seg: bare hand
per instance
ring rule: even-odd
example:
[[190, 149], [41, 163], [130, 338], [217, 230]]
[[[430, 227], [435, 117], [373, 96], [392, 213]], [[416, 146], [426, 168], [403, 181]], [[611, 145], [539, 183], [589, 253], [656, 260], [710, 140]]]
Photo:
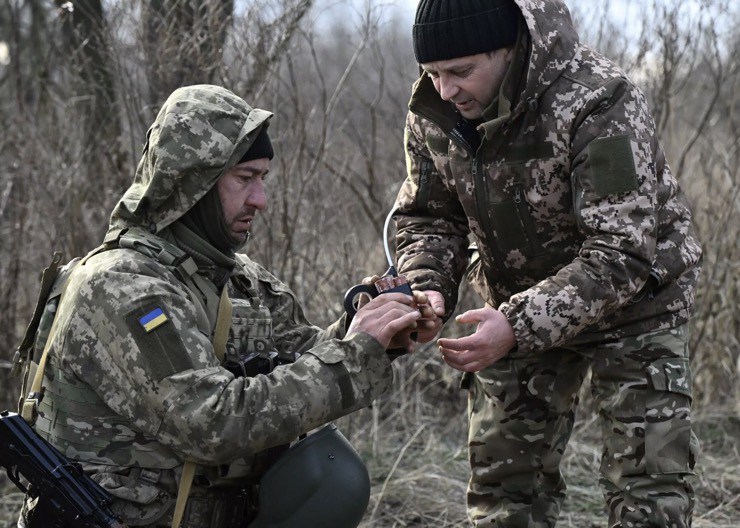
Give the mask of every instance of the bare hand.
[[[414, 300], [418, 308], [421, 313], [421, 317], [413, 331], [416, 335], [414, 341], [420, 343], [427, 343], [432, 341], [439, 333], [443, 325], [442, 317], [445, 312], [445, 303], [443, 295], [436, 291], [430, 290], [422, 291], [413, 291]], [[414, 342], [410, 340], [411, 329], [406, 337], [399, 335], [391, 344], [391, 348], [406, 348], [408, 352], [412, 352]], [[381, 278], [377, 275], [364, 277], [361, 283], [368, 286], [374, 284]], [[358, 306], [363, 306], [369, 301], [370, 297], [364, 294], [360, 294], [358, 301]]]
[[409, 337], [410, 333], [416, 330], [417, 322], [421, 317], [421, 312], [417, 308], [413, 298], [402, 293], [387, 293], [376, 297], [361, 306], [355, 315], [347, 331], [347, 335], [358, 332], [367, 334], [376, 339], [385, 349], [394, 348], [408, 348], [412, 346]]
[[418, 294], [417, 304], [422, 314], [422, 318], [418, 321], [417, 338], [417, 342], [422, 343], [430, 342], [437, 336], [443, 325], [442, 317], [445, 312], [445, 303], [443, 295], [437, 291], [429, 290], [422, 292], [414, 292], [415, 300]]
[[478, 323], [476, 331], [472, 334], [461, 338], [453, 339], [442, 338], [437, 341], [444, 360], [451, 367], [464, 372], [477, 372], [499, 360], [515, 346], [516, 340], [512, 327], [504, 315], [490, 306], [484, 308], [468, 311], [458, 316], [455, 322], [463, 324]]

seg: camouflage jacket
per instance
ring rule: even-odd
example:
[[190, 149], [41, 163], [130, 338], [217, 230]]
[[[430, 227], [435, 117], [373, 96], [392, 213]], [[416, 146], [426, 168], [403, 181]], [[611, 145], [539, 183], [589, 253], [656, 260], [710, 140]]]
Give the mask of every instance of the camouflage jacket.
[[51, 335], [50, 363], [45, 372], [45, 394], [36, 428], [66, 455], [80, 462], [117, 500], [114, 506], [132, 526], [153, 523], [171, 507], [182, 462], [188, 457], [203, 466], [199, 471], [212, 481], [250, 479], [256, 474], [257, 454], [273, 446], [289, 443], [302, 433], [365, 406], [388, 389], [392, 379], [390, 361], [379, 343], [363, 333], [345, 339], [343, 322], [324, 330], [310, 324], [292, 292], [279, 280], [244, 255], [239, 255], [227, 287], [234, 307], [226, 354], [269, 350], [296, 360], [265, 375], [236, 377], [219, 363], [212, 346], [218, 290], [201, 269], [193, 274], [196, 289], [186, 284], [189, 273], [156, 254], [167, 241], [159, 236], [213, 186], [220, 175], [242, 157], [261, 126], [266, 126], [270, 113], [251, 108], [229, 91], [209, 86], [195, 86], [177, 90], [166, 103], [147, 135], [148, 140], [135, 180], [112, 213], [110, 233], [115, 240], [128, 230], [137, 234], [138, 249], [129, 243], [95, 254], [72, 271]]
[[415, 83], [404, 134], [408, 174], [397, 199], [399, 271], [407, 275], [417, 289], [434, 289], [443, 293], [451, 313], [468, 260], [467, 250], [471, 239], [478, 247], [480, 258], [468, 272], [473, 285], [489, 303], [503, 312], [514, 329], [519, 350], [537, 352], [568, 343], [596, 341], [685, 323], [692, 309], [702, 253], [693, 231], [690, 211], [664, 157], [644, 95], [613, 63], [579, 42], [566, 7], [560, 0], [515, 0], [524, 15], [516, 53], [495, 103], [483, 113], [484, 122], [472, 131], [481, 142], [476, 150], [453, 107], [440, 98], [426, 73]]

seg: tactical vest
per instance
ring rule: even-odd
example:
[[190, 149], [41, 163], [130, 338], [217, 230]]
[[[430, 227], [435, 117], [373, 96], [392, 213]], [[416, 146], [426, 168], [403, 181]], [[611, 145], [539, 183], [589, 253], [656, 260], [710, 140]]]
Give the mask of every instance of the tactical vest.
[[[174, 452], [158, 442], [152, 442], [133, 430], [130, 422], [112, 411], [88, 384], [62, 371], [51, 360], [45, 367], [45, 377], [54, 381], [53, 385], [46, 383], [45, 395], [38, 407], [36, 430], [44, 438], [72, 458], [88, 462], [115, 466], [159, 469], [171, 469], [182, 464], [182, 460]], [[192, 292], [197, 312], [197, 327], [205, 334], [213, 338], [217, 317], [219, 298], [215, 285], [197, 274], [197, 266], [191, 257], [179, 248], [163, 239], [140, 229], [131, 229], [112, 237], [83, 259], [74, 259], [60, 271], [45, 302], [34, 344], [34, 356], [38, 360], [48, 340], [65, 283], [76, 266], [101, 251], [118, 248], [133, 249], [156, 260], [170, 270]], [[269, 310], [260, 300], [257, 292], [251, 285], [257, 285], [257, 278], [241, 274], [239, 292], [247, 297], [232, 296], [232, 317], [223, 365], [236, 375], [248, 376], [271, 370], [276, 356], [272, 334], [272, 318]], [[72, 439], [79, 439], [80, 419], [90, 431], [83, 444], [72, 443]], [[76, 421], [74, 431], [65, 415], [65, 410], [72, 411]], [[239, 477], [230, 469], [228, 477]], [[256, 370], [243, 367], [251, 363]]]

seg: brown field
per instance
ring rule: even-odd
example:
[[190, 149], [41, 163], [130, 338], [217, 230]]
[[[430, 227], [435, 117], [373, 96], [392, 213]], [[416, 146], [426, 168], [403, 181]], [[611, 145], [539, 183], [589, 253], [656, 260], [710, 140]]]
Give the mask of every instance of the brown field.
[[[337, 422], [340, 428], [361, 453], [370, 471], [372, 483], [371, 500], [361, 528], [424, 526], [439, 528], [466, 526], [465, 493], [468, 475], [468, 466], [465, 445], [465, 396], [453, 388], [444, 389], [448, 394], [442, 406], [424, 394], [430, 390], [421, 388], [411, 372], [405, 380], [409, 381], [373, 407]], [[694, 479], [696, 502], [693, 526], [697, 528], [737, 528], [740, 524], [740, 420], [733, 414], [703, 413], [696, 417], [696, 431], [703, 447]], [[606, 513], [597, 481], [600, 452], [598, 428], [585, 391], [581, 417], [578, 421], [564, 459], [563, 472], [569, 487], [559, 526], [577, 528], [606, 527]], [[22, 496], [0, 471], [0, 488], [3, 492], [0, 502], [0, 528], [15, 528], [15, 519]]]

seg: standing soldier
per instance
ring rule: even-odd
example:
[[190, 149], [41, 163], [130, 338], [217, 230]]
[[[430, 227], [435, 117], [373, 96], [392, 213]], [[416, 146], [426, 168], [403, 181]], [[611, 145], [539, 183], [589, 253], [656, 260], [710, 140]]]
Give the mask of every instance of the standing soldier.
[[[667, 163], [644, 95], [616, 65], [580, 42], [562, 0], [419, 0], [413, 31], [413, 47], [423, 73], [413, 87], [405, 133], [408, 176], [397, 198], [398, 266], [417, 290], [425, 291], [437, 315], [435, 331], [456, 307], [458, 287], [469, 262], [469, 241], [476, 247], [467, 275], [486, 305], [458, 316], [457, 323], [478, 324], [471, 336], [437, 341], [446, 364], [465, 373], [463, 383], [469, 390], [469, 458], [472, 472], [467, 496], [469, 517], [474, 526], [550, 527], [556, 524], [566, 488], [559, 465], [573, 427], [579, 389], [589, 369], [604, 438], [600, 481], [609, 510], [609, 526], [688, 527], [691, 521], [693, 494], [690, 482], [697, 450], [690, 419], [691, 385], [687, 332], [700, 268], [701, 250], [693, 231], [690, 211]], [[419, 332], [421, 341], [434, 339], [435, 330]]]

